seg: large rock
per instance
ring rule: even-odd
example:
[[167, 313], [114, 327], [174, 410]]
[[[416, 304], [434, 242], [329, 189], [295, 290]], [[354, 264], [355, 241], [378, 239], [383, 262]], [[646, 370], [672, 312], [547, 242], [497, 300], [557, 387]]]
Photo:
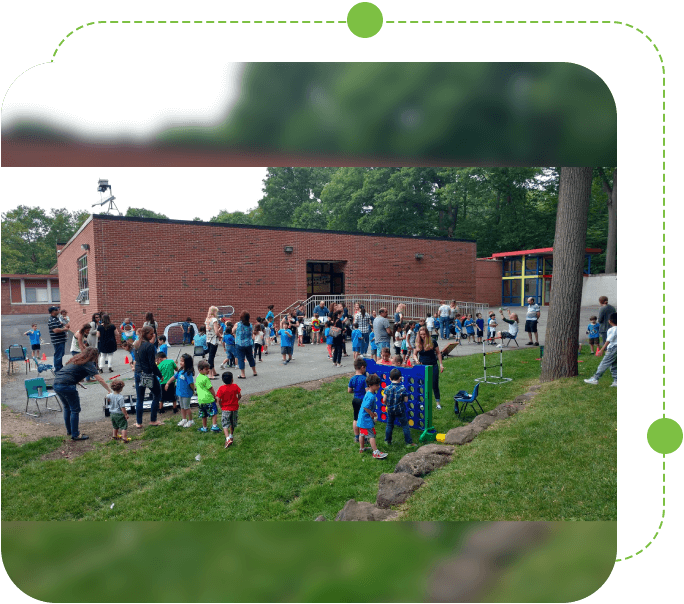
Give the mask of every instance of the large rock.
[[405, 472], [417, 476], [424, 476], [432, 471], [449, 463], [454, 451], [453, 447], [433, 444], [428, 444], [404, 456], [395, 467], [394, 473]]
[[424, 480], [411, 474], [402, 472], [398, 473], [385, 473], [380, 476], [376, 505], [381, 508], [387, 508], [405, 502], [424, 482]]
[[486, 429], [496, 421], [496, 418], [485, 414], [481, 414], [472, 420], [471, 425], [475, 429], [477, 433]]
[[465, 426], [450, 429], [445, 436], [445, 444], [452, 445], [463, 445], [472, 441], [476, 433], [474, 429], [470, 424]]
[[393, 519], [398, 516], [397, 512], [391, 510], [381, 509], [368, 502], [357, 502], [352, 499], [346, 503], [344, 507], [337, 515], [335, 521], [380, 521]]

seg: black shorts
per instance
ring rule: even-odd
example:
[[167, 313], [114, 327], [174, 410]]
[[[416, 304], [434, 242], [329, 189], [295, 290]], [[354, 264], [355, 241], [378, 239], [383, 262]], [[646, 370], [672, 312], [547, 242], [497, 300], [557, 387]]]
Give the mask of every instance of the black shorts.
[[174, 402], [176, 399], [176, 386], [174, 382], [168, 386], [168, 390], [166, 390], [166, 385], [161, 386], [161, 402]]
[[40, 344], [32, 344], [31, 346], [31, 350], [40, 350]]
[[484, 337], [483, 336], [483, 331], [481, 329], [477, 329], [477, 334], [476, 334], [478, 338]]
[[362, 403], [362, 399], [361, 399], [354, 397], [352, 401], [353, 411], [353, 417], [354, 421], [357, 421], [360, 410]]
[[525, 330], [526, 332], [535, 333], [537, 332], [537, 325], [538, 321], [536, 320], [526, 320], [525, 326]]

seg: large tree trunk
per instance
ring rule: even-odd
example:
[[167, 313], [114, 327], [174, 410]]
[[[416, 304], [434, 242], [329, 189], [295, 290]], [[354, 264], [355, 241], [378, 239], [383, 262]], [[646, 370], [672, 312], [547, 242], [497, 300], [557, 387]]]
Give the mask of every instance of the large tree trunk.
[[564, 167], [561, 171], [553, 259], [553, 296], [549, 308], [541, 380], [548, 381], [577, 375], [577, 360], [578, 340], [587, 224], [592, 180], [592, 167]]
[[608, 198], [607, 202], [608, 208], [608, 233], [605, 268], [604, 273], [617, 273], [617, 257], [617, 167], [613, 173], [613, 182], [611, 190], [608, 193]]

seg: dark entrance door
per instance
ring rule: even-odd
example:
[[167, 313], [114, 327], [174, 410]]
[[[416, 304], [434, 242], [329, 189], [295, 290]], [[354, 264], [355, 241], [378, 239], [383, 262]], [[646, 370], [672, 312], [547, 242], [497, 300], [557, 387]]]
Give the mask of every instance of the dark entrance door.
[[345, 287], [344, 272], [344, 266], [345, 262], [317, 261], [307, 262], [307, 297], [314, 295], [340, 295], [344, 294]]

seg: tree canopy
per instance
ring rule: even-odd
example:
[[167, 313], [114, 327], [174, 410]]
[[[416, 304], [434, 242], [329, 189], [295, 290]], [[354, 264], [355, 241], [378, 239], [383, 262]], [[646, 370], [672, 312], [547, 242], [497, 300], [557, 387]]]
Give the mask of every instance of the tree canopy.
[[168, 219], [166, 215], [142, 208], [137, 208], [129, 207], [126, 212], [125, 217], [149, 218]]

